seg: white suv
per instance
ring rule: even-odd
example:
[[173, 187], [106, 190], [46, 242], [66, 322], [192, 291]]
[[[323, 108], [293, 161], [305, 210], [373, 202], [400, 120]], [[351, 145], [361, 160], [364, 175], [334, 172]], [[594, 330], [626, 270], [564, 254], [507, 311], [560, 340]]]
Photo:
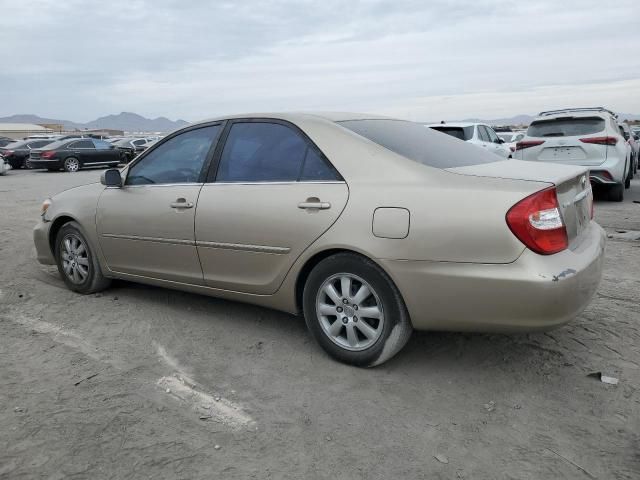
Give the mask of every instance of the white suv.
[[531, 161], [563, 163], [590, 167], [590, 181], [608, 187], [609, 200], [622, 201], [625, 187], [629, 189], [631, 160], [626, 142], [619, 129], [616, 114], [602, 107], [592, 108], [578, 108], [541, 112], [530, 125], [525, 136], [516, 146], [515, 158]]
[[459, 139], [479, 146], [490, 152], [505, 158], [512, 158], [512, 152], [503, 139], [499, 138], [495, 131], [489, 125], [473, 123], [441, 123], [428, 125], [426, 126]]

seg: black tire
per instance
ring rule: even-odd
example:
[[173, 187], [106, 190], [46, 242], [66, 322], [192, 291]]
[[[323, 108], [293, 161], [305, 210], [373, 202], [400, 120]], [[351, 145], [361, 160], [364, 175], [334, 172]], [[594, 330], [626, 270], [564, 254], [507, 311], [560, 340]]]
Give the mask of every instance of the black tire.
[[[399, 291], [387, 274], [377, 265], [365, 257], [349, 253], [339, 253], [323, 260], [312, 270], [305, 284], [303, 295], [303, 307], [306, 324], [313, 337], [330, 356], [344, 363], [362, 367], [370, 367], [378, 365], [388, 360], [401, 350], [410, 338], [412, 328], [408, 312]], [[353, 351], [342, 347], [333, 341], [320, 324], [321, 320], [316, 310], [316, 301], [324, 283], [335, 275], [344, 273], [355, 276], [367, 282], [376, 293], [382, 308], [384, 321], [379, 336], [372, 345], [363, 350]], [[336, 318], [333, 322], [341, 322], [340, 318]]]
[[[66, 285], [71, 290], [83, 294], [89, 294], [101, 291], [109, 287], [111, 280], [103, 276], [102, 272], [95, 253], [93, 251], [90, 243], [89, 243], [76, 222], [68, 222], [59, 229], [55, 241], [55, 248], [54, 253], [58, 270]], [[64, 246], [65, 240], [73, 241], [75, 239], [79, 239], [85, 247], [86, 255], [86, 276], [79, 281], [74, 281], [73, 276], [66, 272], [63, 259], [65, 247]]]
[[18, 169], [22, 167], [22, 162], [15, 160], [10, 159], [8, 162], [12, 169]]
[[609, 187], [608, 195], [608, 199], [611, 201], [618, 202], [622, 202], [624, 199], [624, 186], [621, 184], [617, 184]]
[[[74, 173], [80, 170], [81, 166], [80, 161], [75, 157], [69, 157], [64, 160], [63, 164], [63, 168], [66, 172], [73, 173]], [[78, 165], [75, 168], [74, 165]]]

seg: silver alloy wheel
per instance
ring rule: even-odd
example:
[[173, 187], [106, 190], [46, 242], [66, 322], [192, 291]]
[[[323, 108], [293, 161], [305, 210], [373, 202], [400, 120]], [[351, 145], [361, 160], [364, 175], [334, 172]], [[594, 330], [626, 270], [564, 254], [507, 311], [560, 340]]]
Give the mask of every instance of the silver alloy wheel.
[[89, 261], [87, 248], [83, 240], [74, 234], [66, 235], [61, 244], [61, 252], [63, 269], [67, 278], [76, 284], [83, 284], [89, 275]]
[[67, 158], [64, 163], [65, 169], [69, 172], [74, 172], [78, 171], [79, 167], [79, 163], [77, 159], [73, 158]]
[[381, 336], [384, 325], [384, 314], [381, 301], [371, 285], [358, 276], [348, 273], [339, 273], [330, 277], [321, 285], [316, 298], [316, 313], [323, 331], [332, 342], [347, 350], [354, 351], [362, 351], [372, 346]]
[[25, 169], [31, 169], [32, 167], [31, 163], [29, 158], [27, 158], [26, 160], [25, 158], [24, 165]]

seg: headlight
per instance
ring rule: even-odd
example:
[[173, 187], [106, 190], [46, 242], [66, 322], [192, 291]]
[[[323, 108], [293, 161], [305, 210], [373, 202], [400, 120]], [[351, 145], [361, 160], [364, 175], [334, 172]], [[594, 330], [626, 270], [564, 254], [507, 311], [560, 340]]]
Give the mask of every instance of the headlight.
[[52, 203], [51, 199], [49, 198], [48, 198], [42, 203], [41, 210], [41, 216], [44, 216], [48, 209]]

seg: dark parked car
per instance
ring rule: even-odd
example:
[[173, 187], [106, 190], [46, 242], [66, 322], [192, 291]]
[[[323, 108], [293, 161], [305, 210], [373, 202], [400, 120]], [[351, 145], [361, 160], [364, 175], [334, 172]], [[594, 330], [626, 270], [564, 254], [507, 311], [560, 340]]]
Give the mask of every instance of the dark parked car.
[[30, 140], [26, 140], [14, 141], [0, 148], [0, 153], [4, 157], [6, 162], [10, 164], [13, 169], [26, 168], [31, 168], [29, 161], [30, 151], [35, 148], [40, 148], [52, 143], [52, 139], [32, 139]]
[[140, 153], [145, 150], [148, 146], [150, 142], [145, 138], [125, 138], [116, 141], [112, 143], [121, 153], [121, 157], [124, 163], [128, 163]]
[[7, 138], [9, 137], [4, 137], [0, 136], [0, 147], [3, 147], [10, 143], [12, 143], [16, 141], [15, 139]]
[[98, 166], [109, 167], [117, 166], [120, 162], [120, 152], [113, 146], [102, 140], [90, 138], [83, 138], [79, 139], [71, 139], [53, 142], [42, 149], [35, 149], [31, 151], [30, 162], [33, 168], [45, 168], [51, 171], [63, 169], [68, 172], [75, 172], [82, 168]]

